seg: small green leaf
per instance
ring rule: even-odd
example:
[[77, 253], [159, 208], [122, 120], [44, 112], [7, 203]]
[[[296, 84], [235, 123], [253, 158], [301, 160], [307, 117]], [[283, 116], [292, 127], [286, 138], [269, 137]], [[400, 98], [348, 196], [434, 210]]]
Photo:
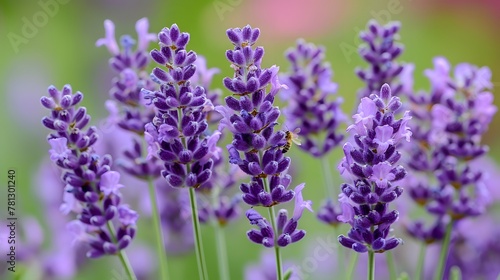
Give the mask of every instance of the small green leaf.
[[288, 269], [285, 273], [283, 279], [284, 280], [289, 280], [292, 274], [292, 270], [290, 269]]
[[450, 279], [453, 280], [462, 280], [462, 276], [460, 268], [456, 267], [458, 266], [454, 266], [451, 268], [450, 275]]
[[396, 279], [399, 280], [410, 280], [410, 279], [409, 275], [405, 272], [402, 272], [398, 278]]

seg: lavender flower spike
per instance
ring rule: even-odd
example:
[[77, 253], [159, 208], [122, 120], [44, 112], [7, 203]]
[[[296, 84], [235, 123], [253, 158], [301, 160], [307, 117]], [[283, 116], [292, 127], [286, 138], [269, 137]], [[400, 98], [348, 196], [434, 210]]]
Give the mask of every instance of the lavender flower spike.
[[434, 69], [429, 69], [424, 72], [431, 82], [431, 89], [429, 93], [417, 93], [409, 96], [414, 108], [418, 129], [415, 129], [416, 143], [408, 146], [411, 161], [408, 165], [413, 169], [414, 177], [424, 177], [428, 181], [423, 184], [416, 180], [408, 180], [407, 186], [413, 199], [435, 218], [434, 225], [426, 229], [421, 221], [408, 225], [408, 231], [415, 237], [429, 243], [443, 239], [443, 245], [438, 267], [435, 274], [436, 279], [445, 277], [444, 269], [452, 233], [460, 221], [468, 217], [482, 215], [492, 201], [485, 183], [486, 172], [482, 169], [474, 167], [474, 160], [486, 154], [489, 148], [481, 142], [483, 135], [488, 129], [497, 108], [493, 103], [493, 94], [488, 90], [492, 87], [490, 69], [486, 67], [479, 67], [466, 63], [458, 64], [454, 69], [454, 76], [450, 75], [451, 65], [444, 57], [435, 57], [434, 62]]
[[251, 224], [257, 225], [260, 230], [252, 229], [247, 234], [250, 240], [266, 247], [275, 247], [277, 279], [283, 279], [280, 248], [303, 238], [305, 231], [296, 229], [298, 220], [304, 208], [309, 208], [301, 202], [297, 203], [297, 211], [292, 219], [288, 220], [286, 211], [282, 210], [276, 216], [274, 206], [291, 201], [296, 195], [298, 200], [302, 201], [301, 191], [304, 185], [299, 185], [295, 191], [289, 189], [292, 179], [290, 175], [286, 174], [291, 162], [290, 158], [283, 156], [289, 146], [285, 131], [275, 130], [280, 113], [279, 107], [273, 105], [275, 97], [279, 90], [286, 87], [279, 82], [278, 75], [278, 67], [262, 68], [261, 64], [264, 53], [264, 47], [253, 47], [261, 32], [247, 25], [243, 29], [238, 28], [230, 29], [226, 32], [229, 39], [234, 44], [234, 49], [226, 51], [226, 56], [235, 72], [233, 76], [224, 78], [223, 83], [233, 94], [225, 98], [227, 106], [217, 106], [216, 110], [223, 116], [218, 129], [228, 129], [233, 135], [233, 141], [227, 146], [229, 154], [229, 162], [238, 165], [241, 170], [252, 177], [250, 182], [241, 184], [240, 189], [243, 193], [242, 200], [250, 206], [263, 206], [269, 209], [269, 222], [253, 209], [247, 211], [247, 217]]
[[400, 187], [393, 184], [405, 177], [406, 173], [404, 167], [395, 165], [402, 155], [396, 148], [402, 140], [409, 141], [412, 133], [407, 125], [410, 118], [408, 110], [401, 119], [395, 120], [394, 114], [402, 105], [398, 97], [392, 96], [390, 86], [385, 84], [381, 87], [379, 95], [375, 94], [361, 99], [357, 114], [353, 116], [355, 123], [346, 129], [354, 134], [354, 143], [348, 142], [344, 145], [344, 157], [339, 167], [341, 173], [346, 172], [351, 176], [352, 182], [342, 184], [340, 200], [343, 214], [338, 219], [353, 226], [347, 236], [339, 235], [339, 242], [344, 246], [360, 253], [368, 251], [378, 253], [393, 249], [402, 242], [400, 238], [389, 237], [390, 227], [398, 218], [399, 214], [397, 210], [389, 211], [389, 204], [399, 197], [404, 190]]
[[[337, 84], [332, 81], [332, 71], [329, 63], [325, 62], [324, 47], [317, 47], [311, 43], [307, 43], [303, 40], [297, 40], [297, 47], [287, 50], [286, 57], [292, 63], [289, 72], [280, 76], [288, 88], [282, 91], [281, 96], [288, 102], [287, 106], [283, 111], [286, 121], [286, 126], [290, 129], [296, 129], [301, 137], [302, 143], [298, 146], [307, 153], [322, 160], [324, 165], [325, 188], [329, 194], [332, 187], [329, 177], [328, 159], [326, 157], [331, 150], [339, 145], [344, 136], [338, 130], [340, 124], [347, 120], [340, 107], [343, 99], [334, 97], [337, 90]], [[318, 219], [332, 226], [339, 225], [336, 217], [340, 214], [337, 207], [329, 198], [318, 210]]]
[[[227, 88], [235, 94], [225, 98], [227, 107], [217, 105], [216, 110], [224, 116], [221, 122], [220, 129], [228, 128], [233, 134], [233, 141], [228, 147], [230, 162], [237, 164], [241, 170], [252, 177], [252, 181], [247, 184], [242, 184], [240, 188], [243, 192], [243, 201], [252, 206], [260, 205], [269, 207], [292, 200], [295, 194], [292, 190], [288, 189], [292, 178], [286, 174], [291, 161], [289, 157], [284, 157], [283, 148], [286, 143], [285, 132], [280, 130], [274, 131], [280, 112], [279, 108], [273, 105], [274, 97], [282, 86], [279, 82], [277, 77], [278, 69], [275, 65], [267, 69], [260, 68], [261, 61], [265, 50], [261, 47], [252, 48], [260, 33], [259, 29], [252, 29], [249, 25], [242, 29], [229, 29], [226, 33], [235, 46], [235, 50], [227, 50], [226, 56], [235, 70], [234, 78], [225, 77], [224, 83]], [[269, 178], [269, 190], [266, 190], [264, 185]], [[265, 88], [271, 84], [271, 89], [267, 94]], [[244, 155], [243, 160], [240, 153]]]
[[[428, 243], [443, 239], [446, 225], [465, 218], [482, 214], [491, 201], [484, 181], [487, 173], [481, 169], [472, 167], [474, 160], [482, 156], [488, 151], [488, 147], [480, 142], [498, 108], [493, 103], [493, 95], [488, 89], [492, 87], [490, 70], [486, 67], [479, 67], [464, 63], [458, 64], [454, 70], [454, 77], [450, 77], [451, 64], [443, 57], [435, 57], [434, 62], [434, 69], [428, 69], [424, 72], [432, 84], [430, 92], [415, 93], [409, 96], [417, 123], [413, 123], [416, 141], [407, 147], [411, 160], [407, 165], [412, 169], [406, 185], [413, 200], [425, 208], [435, 219], [434, 225], [426, 229], [421, 220], [407, 226], [411, 235]], [[423, 183], [413, 178], [418, 176], [425, 178]], [[429, 179], [427, 174], [433, 174]]]
[[396, 60], [403, 51], [403, 46], [395, 42], [398, 37], [400, 26], [400, 22], [391, 22], [384, 26], [379, 25], [375, 20], [371, 20], [367, 26], [367, 30], [360, 33], [360, 37], [366, 44], [359, 49], [359, 53], [362, 58], [369, 63], [369, 67], [365, 69], [356, 69], [356, 74], [367, 86], [358, 91], [358, 98], [368, 97], [372, 94], [377, 94], [383, 84], [388, 83], [392, 90], [392, 94], [396, 96], [402, 92], [406, 92], [412, 87], [413, 83], [412, 72], [413, 74], [414, 64], [399, 64]]
[[[122, 36], [120, 42], [122, 47], [118, 53], [114, 52], [109, 64], [119, 75], [112, 80], [113, 85], [110, 91], [111, 100], [106, 101], [106, 107], [110, 113], [108, 124], [115, 125], [128, 132], [126, 135], [130, 137], [130, 146], [123, 150], [124, 158], [120, 158], [117, 163], [125, 172], [137, 178], [147, 182], [152, 209], [151, 213], [156, 237], [156, 247], [162, 279], [168, 278], [166, 255], [163, 248], [165, 243], [162, 239], [162, 230], [160, 224], [159, 209], [156, 202], [158, 197], [153, 182], [160, 174], [162, 167], [160, 160], [147, 156], [146, 150], [147, 142], [144, 134], [146, 125], [155, 115], [154, 106], [146, 101], [142, 93], [142, 89], [154, 90], [158, 87], [150, 78], [146, 69], [150, 61], [147, 51], [150, 42], [158, 40], [156, 34], [148, 33], [149, 23], [147, 18], [142, 18], [136, 22], [137, 46], [134, 51], [135, 40], [129, 35]], [[107, 19], [105, 26], [111, 22]]]
[[116, 42], [114, 36], [114, 25], [112, 21], [106, 19], [105, 26], [106, 38], [102, 38], [96, 41], [96, 46], [106, 45], [113, 56], [109, 61], [110, 67], [119, 74], [112, 80], [113, 86], [110, 91], [110, 96], [115, 100], [107, 102], [108, 110], [112, 113], [116, 112], [116, 118], [111, 119], [115, 122], [123, 129], [133, 132], [140, 135], [144, 134], [144, 125], [149, 122], [154, 115], [153, 107], [146, 105], [141, 94], [141, 89], [144, 88], [151, 90], [155, 90], [155, 84], [149, 79], [149, 75], [144, 69], [148, 66], [150, 59], [148, 58], [147, 49], [149, 42], [156, 41], [156, 35], [147, 31], [149, 24], [147, 18], [143, 18], [137, 21], [136, 26], [138, 41], [137, 48], [133, 51], [133, 48], [136, 43], [134, 39], [129, 35], [123, 35], [120, 40], [121, 49]]
[[155, 156], [163, 162], [163, 168], [161, 174], [170, 186], [175, 188], [188, 187], [191, 205], [192, 219], [200, 279], [208, 279], [201, 241], [201, 236], [195, 190], [211, 178], [214, 158], [218, 157], [219, 152], [216, 145], [221, 133], [208, 134], [208, 127], [207, 114], [213, 109], [213, 105], [207, 97], [204, 86], [192, 86], [192, 79], [196, 72], [196, 66], [197, 54], [192, 51], [187, 51], [186, 47], [189, 41], [189, 34], [181, 32], [176, 24], [168, 28], [163, 28], [158, 35], [160, 48], [152, 50], [150, 54], [153, 60], [161, 66], [154, 68], [151, 74], [151, 79], [160, 85], [159, 90], [154, 91], [143, 89], [143, 95], [156, 107], [156, 114], [145, 127], [145, 136], [148, 142], [150, 156]]
[[286, 121], [286, 126], [291, 129], [300, 128], [299, 136], [304, 140], [300, 148], [315, 157], [321, 157], [325, 155], [339, 144], [344, 136], [337, 131], [340, 123], [344, 122], [346, 118], [342, 112], [340, 106], [343, 99], [331, 99], [337, 90], [337, 84], [331, 81], [332, 71], [329, 64], [324, 61], [324, 48], [318, 47], [311, 43], [307, 43], [302, 40], [298, 40], [296, 47], [287, 51], [286, 56], [291, 63], [290, 71], [280, 77], [288, 88], [282, 91], [281, 96], [289, 103], [283, 111]]
[[[119, 183], [120, 179], [120, 173], [111, 170], [112, 160], [109, 155], [101, 156], [95, 153], [93, 147], [98, 138], [95, 127], [86, 128], [90, 118], [85, 107], [77, 107], [83, 98], [83, 94], [79, 92], [73, 93], [70, 86], [66, 85], [61, 91], [52, 86], [48, 90], [49, 95], [41, 98], [42, 105], [51, 111], [50, 116], [42, 118], [43, 125], [53, 131], [48, 137], [48, 141], [52, 148], [50, 152], [52, 161], [63, 171], [62, 178], [66, 184], [65, 204], [60, 208], [67, 212], [72, 211], [77, 214], [77, 221], [73, 222], [78, 225], [80, 237], [89, 246], [88, 257], [95, 258], [105, 255], [117, 255], [130, 244], [135, 235], [138, 214], [126, 205], [122, 204], [120, 190], [124, 186]], [[114, 224], [120, 225], [116, 233], [112, 228]]]
[[110, 53], [114, 56], [109, 61], [110, 67], [119, 75], [112, 80], [112, 87], [109, 92], [111, 99], [106, 101], [106, 107], [110, 113], [108, 119], [108, 123], [112, 125], [116, 125], [122, 129], [131, 132], [132, 148], [124, 151], [125, 159], [121, 159], [117, 160], [117, 164], [126, 172], [134, 176], [143, 179], [159, 177], [161, 166], [157, 160], [146, 160], [141, 146], [141, 142], [144, 134], [144, 127], [154, 116], [154, 106], [144, 101], [141, 91], [144, 88], [148, 90], [153, 90], [156, 88], [145, 69], [149, 63], [147, 48], [150, 42], [157, 40], [156, 34], [148, 33], [149, 22], [147, 18], [142, 18], [136, 22], [137, 37], [138, 43], [135, 51], [131, 51], [135, 43], [131, 36], [127, 35], [122, 36], [120, 42], [120, 49], [114, 39], [114, 24], [109, 20], [105, 20], [106, 39], [99, 39], [95, 45], [99, 46], [105, 43], [109, 50], [111, 45], [117, 50]]

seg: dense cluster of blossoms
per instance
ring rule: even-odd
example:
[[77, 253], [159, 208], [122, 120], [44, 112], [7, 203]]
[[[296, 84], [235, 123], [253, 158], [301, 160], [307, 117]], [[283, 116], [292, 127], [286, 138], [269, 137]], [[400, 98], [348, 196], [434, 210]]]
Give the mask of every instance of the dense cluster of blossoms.
[[[112, 123], [134, 136], [132, 149], [123, 153], [128, 160], [119, 164], [127, 173], [142, 179], [152, 179], [162, 174], [158, 184], [161, 219], [173, 250], [182, 251], [193, 244], [193, 228], [186, 222], [190, 216], [203, 222], [216, 221], [220, 227], [238, 217], [240, 200], [251, 206], [245, 216], [255, 228], [246, 233], [250, 240], [265, 247], [276, 247], [275, 265], [265, 259], [264, 264], [280, 267], [279, 248], [301, 240], [306, 234], [297, 225], [305, 209], [312, 211], [310, 201], [303, 201], [304, 183], [291, 190], [292, 177], [287, 173], [292, 161], [283, 155], [291, 148], [292, 132], [277, 129], [280, 111], [273, 102], [280, 89], [289, 105], [284, 111], [287, 129], [301, 128], [300, 135], [306, 140], [301, 148], [315, 157], [324, 157], [344, 138], [336, 130], [344, 118], [340, 108], [341, 100], [333, 98], [338, 86], [331, 81], [332, 71], [324, 59], [324, 50], [300, 40], [286, 55], [292, 64], [290, 72], [283, 76], [283, 85], [278, 81], [278, 67], [261, 68], [264, 48], [254, 46], [261, 32], [249, 26], [228, 30], [227, 34], [235, 49], [225, 52], [235, 75], [222, 81], [233, 94], [225, 99], [226, 106], [216, 106], [221, 92], [210, 88], [213, 76], [219, 69], [208, 69], [204, 59], [185, 49], [190, 35], [180, 32], [176, 25], [162, 30], [158, 35], [148, 33], [148, 20], [142, 19], [137, 22], [138, 43], [128, 35], [122, 36], [119, 45], [115, 39], [113, 22], [105, 21], [106, 36], [96, 42], [97, 46], [105, 45], [112, 55], [110, 65], [118, 74], [109, 93], [114, 100], [106, 103]], [[355, 70], [366, 86], [357, 93], [361, 98], [354, 124], [348, 127], [353, 137], [344, 146], [344, 156], [338, 170], [350, 181], [341, 185], [340, 212], [329, 199], [318, 214], [319, 219], [329, 224], [349, 223], [352, 227], [347, 235], [337, 238], [342, 245], [359, 252], [381, 253], [399, 246], [401, 239], [389, 236], [392, 224], [399, 218], [398, 210], [389, 210], [389, 205], [402, 195], [403, 189], [395, 184], [404, 178], [411, 198], [436, 218], [430, 229], [421, 220], [409, 225], [407, 232], [427, 243], [436, 242], [454, 230], [450, 255], [442, 254], [441, 261], [446, 261], [446, 272], [452, 264], [460, 266], [465, 278], [498, 276], [498, 232], [488, 227], [472, 233], [468, 217], [482, 214], [491, 201], [485, 181], [486, 172], [476, 160], [488, 152], [488, 147], [480, 142], [498, 108], [493, 103], [490, 69], [463, 63], [456, 66], [454, 76], [450, 76], [451, 65], [443, 58], [434, 59], [435, 68], [425, 72], [432, 85], [430, 93], [415, 93], [411, 90], [413, 65], [396, 63], [404, 48], [396, 42], [400, 23], [390, 23], [384, 26], [372, 21], [360, 36], [365, 43], [358, 52], [369, 64], [368, 68]], [[49, 96], [41, 99], [42, 105], [51, 110], [50, 116], [43, 118], [42, 124], [53, 131], [48, 137], [50, 158], [61, 170], [64, 195], [60, 210], [64, 213], [74, 212], [78, 217], [68, 225], [69, 232], [89, 246], [88, 257], [122, 254], [134, 237], [138, 214], [122, 203], [120, 174], [112, 169], [112, 158], [96, 153], [97, 128], [87, 128], [90, 118], [84, 107], [78, 107], [84, 95], [66, 86], [61, 90], [49, 87]], [[27, 238], [19, 259], [30, 259], [42, 244], [39, 225], [31, 224], [35, 239]], [[227, 146], [231, 168], [227, 171], [218, 143], [224, 128], [232, 133], [233, 141]], [[158, 39], [161, 47], [150, 52], [153, 60], [167, 69], [155, 68], [149, 77], [145, 70], [149, 63], [147, 44]], [[188, 205], [187, 189], [178, 187], [190, 187], [191, 196], [195, 189], [210, 201], [198, 197], [199, 213]], [[238, 182], [241, 172], [251, 176], [251, 181], [240, 185], [241, 197], [230, 197], [231, 188]], [[276, 278], [281, 271], [265, 267], [248, 277]], [[275, 215], [274, 206], [294, 199], [295, 207], [292, 217], [283, 208]], [[410, 152], [405, 162], [412, 170], [410, 177], [399, 163], [402, 147]], [[415, 122], [409, 123], [411, 118], [399, 98], [403, 93], [408, 95]], [[269, 222], [253, 206], [269, 208]], [[148, 145], [148, 158], [139, 143], [144, 136]], [[211, 132], [209, 126], [219, 122], [219, 130]], [[47, 275], [54, 275], [54, 267], [47, 266]], [[67, 243], [63, 235], [57, 245]], [[475, 251], [473, 257], [462, 251]], [[489, 227], [497, 221], [486, 221]]]
[[[276, 95], [282, 87], [278, 79], [278, 67], [261, 68], [261, 62], [265, 50], [261, 47], [252, 48], [260, 34], [260, 30], [247, 26], [242, 29], [238, 28], [226, 30], [228, 37], [234, 46], [233, 50], [226, 51], [226, 58], [231, 62], [231, 66], [234, 70], [233, 78], [226, 77], [223, 81], [225, 87], [234, 94], [225, 98], [227, 107], [219, 105], [216, 110], [222, 114], [221, 127], [229, 130], [233, 135], [233, 140], [228, 147], [230, 163], [238, 165], [241, 170], [252, 177], [251, 182], [241, 184], [240, 189], [243, 193], [242, 200], [252, 206], [272, 207], [278, 204], [287, 202], [296, 197], [295, 211], [293, 217], [288, 219], [286, 210], [280, 210], [278, 217], [270, 217], [272, 225], [255, 210], [251, 209], [247, 211], [246, 215], [250, 222], [258, 226], [260, 230], [254, 229], [250, 230], [247, 235], [251, 241], [268, 247], [279, 246], [284, 247], [305, 237], [305, 230], [297, 230], [297, 223], [304, 209], [311, 209], [310, 201], [303, 201], [301, 193], [304, 185], [298, 185], [294, 192], [288, 188], [291, 183], [291, 176], [285, 173], [290, 165], [290, 158], [284, 156], [283, 149], [287, 142], [286, 133], [280, 130], [275, 131], [280, 111], [273, 103]], [[266, 90], [270, 84], [270, 91]]]
[[132, 148], [124, 151], [125, 159], [116, 161], [124, 171], [136, 177], [142, 178], [153, 177], [159, 177], [161, 166], [156, 159], [145, 160], [146, 156], [141, 146], [142, 138], [144, 134], [144, 127], [155, 115], [154, 107], [144, 101], [141, 90], [144, 88], [148, 90], [155, 90], [156, 84], [152, 82], [145, 68], [147, 67], [150, 61], [148, 57], [147, 49], [151, 41], [157, 41], [156, 34], [148, 33], [149, 22], [145, 17], [137, 21], [136, 26], [138, 41], [136, 51], [131, 50], [136, 43], [131, 36], [125, 35], [120, 38], [121, 49], [119, 48], [115, 38], [113, 21], [107, 20], [104, 22], [105, 32], [105, 38], [98, 39], [95, 46], [106, 46], [109, 51], [113, 56], [109, 61], [109, 66], [120, 75], [112, 80], [113, 85], [110, 91], [110, 95], [113, 100], [106, 101], [106, 106], [110, 114], [108, 120], [110, 125], [115, 125], [138, 136], [131, 137], [132, 144]]
[[195, 62], [197, 58], [196, 52], [191, 51], [187, 52], [185, 48], [189, 40], [189, 34], [180, 32], [176, 24], [169, 28], [165, 28], [158, 34], [160, 49], [151, 50], [151, 56], [155, 62], [166, 67], [166, 71], [157, 67], [152, 70], [151, 78], [160, 85], [160, 89], [156, 91], [143, 90], [144, 96], [156, 107], [157, 113], [150, 123], [146, 124], [146, 139], [149, 145], [148, 151], [150, 156], [156, 156], [164, 162], [164, 167], [161, 173], [171, 187], [191, 187], [196, 188], [209, 180], [212, 173], [213, 159], [220, 133], [215, 133], [208, 137], [205, 133], [208, 127], [207, 119], [207, 113], [213, 109], [212, 103], [207, 99], [204, 87], [200, 86], [193, 87], [190, 80], [196, 72]]
[[387, 83], [391, 88], [392, 94], [396, 96], [403, 92], [406, 92], [413, 82], [411, 77], [414, 66], [411, 64], [399, 64], [396, 60], [401, 54], [403, 50], [403, 46], [394, 42], [397, 38], [400, 27], [400, 22], [390, 22], [383, 27], [374, 20], [370, 20], [367, 26], [367, 30], [360, 33], [360, 39], [367, 44], [360, 47], [359, 53], [362, 58], [370, 64], [368, 68], [364, 69], [356, 68], [356, 75], [367, 85], [358, 91], [358, 98], [368, 97], [372, 94], [377, 94], [383, 84]]
[[147, 49], [150, 41], [156, 41], [156, 34], [148, 33], [148, 21], [145, 17], [136, 22], [136, 29], [138, 37], [137, 47], [134, 52], [132, 49], [136, 42], [130, 35], [125, 35], [120, 38], [121, 50], [116, 41], [114, 31], [115, 27], [112, 21], [108, 20], [104, 21], [105, 33], [105, 38], [98, 39], [95, 46], [106, 46], [108, 50], [113, 56], [109, 61], [110, 67], [120, 75], [112, 80], [113, 86], [110, 92], [110, 96], [117, 102], [108, 101], [107, 106], [112, 108], [112, 112], [116, 111], [119, 102], [121, 111], [117, 120], [117, 124], [122, 128], [136, 133], [140, 135], [144, 134], [144, 125], [151, 120], [154, 114], [153, 108], [145, 106], [141, 93], [141, 88], [152, 90], [156, 87], [145, 70], [150, 61], [148, 57]]
[[345, 117], [340, 108], [342, 99], [332, 99], [337, 90], [337, 84], [332, 81], [332, 71], [329, 64], [325, 62], [324, 48], [315, 46], [314, 44], [299, 40], [296, 47], [289, 49], [286, 53], [287, 59], [292, 63], [289, 72], [281, 76], [281, 81], [288, 87], [281, 91], [281, 96], [288, 102], [287, 107], [283, 110], [283, 114], [286, 120], [285, 125], [290, 129], [301, 129], [298, 133], [301, 137], [302, 142], [299, 148], [316, 157], [321, 157], [327, 154], [342, 141], [343, 135], [338, 132], [338, 128], [339, 124], [345, 121]]
[[411, 131], [407, 125], [410, 118], [408, 110], [401, 119], [395, 119], [394, 113], [401, 108], [402, 104], [399, 98], [392, 95], [389, 85], [385, 84], [380, 88], [380, 94], [375, 94], [362, 98], [357, 114], [353, 116], [355, 123], [348, 127], [348, 131], [352, 131], [354, 143], [348, 142], [344, 145], [344, 157], [338, 167], [342, 175], [346, 171], [353, 182], [341, 184], [342, 193], [339, 199], [342, 209], [342, 214], [338, 219], [353, 226], [347, 236], [339, 235], [339, 242], [344, 246], [361, 253], [371, 251], [380, 253], [394, 248], [401, 243], [401, 239], [389, 237], [390, 227], [398, 218], [399, 214], [397, 210], [389, 211], [389, 204], [399, 197], [403, 191], [401, 187], [394, 185], [395, 182], [404, 178], [406, 174], [405, 168], [396, 164], [401, 157], [400, 153], [397, 149], [399, 143], [403, 140], [410, 141]]
[[[288, 87], [282, 90], [281, 95], [288, 103], [283, 112], [286, 121], [285, 125], [290, 129], [296, 129], [301, 138], [300, 148], [315, 157], [324, 157], [343, 140], [343, 135], [338, 132], [339, 125], [345, 121], [345, 116], [341, 110], [342, 99], [333, 97], [337, 90], [337, 84], [332, 81], [332, 72], [329, 63], [325, 62], [324, 47], [318, 47], [311, 43], [307, 43], [303, 40], [297, 40], [297, 46], [286, 51], [286, 58], [292, 63], [289, 72], [281, 75], [281, 80]], [[335, 226], [339, 224], [337, 216], [341, 214], [338, 205], [334, 205], [329, 196], [317, 212], [318, 219], [330, 225]], [[324, 188], [332, 188], [328, 184]]]
[[[479, 168], [473, 166], [473, 161], [486, 153], [488, 148], [481, 143], [482, 136], [486, 131], [497, 109], [493, 104], [493, 95], [487, 90], [492, 87], [490, 80], [492, 72], [486, 67], [481, 68], [465, 63], [455, 66], [454, 77], [450, 77], [451, 66], [447, 60], [438, 56], [434, 61], [434, 69], [429, 69], [424, 72], [431, 82], [431, 88], [430, 93], [422, 92], [409, 95], [418, 127], [414, 127], [416, 143], [407, 146], [412, 160], [408, 162], [413, 179], [407, 183], [412, 199], [425, 208], [436, 218], [434, 224], [426, 229], [423, 221], [418, 221], [408, 226], [408, 231], [414, 236], [429, 243], [442, 239], [444, 235], [444, 228], [447, 223], [459, 220], [469, 216], [477, 216], [484, 212], [490, 201], [488, 197], [488, 191], [484, 183], [484, 171]], [[426, 176], [433, 173], [432, 179]]]
[[[48, 141], [52, 149], [49, 151], [51, 160], [57, 164], [63, 171], [62, 178], [66, 184], [63, 204], [60, 209], [65, 213], [73, 212], [77, 214], [77, 219], [69, 224], [69, 229], [76, 234], [78, 240], [90, 245], [90, 249], [87, 253], [87, 257], [96, 258], [107, 254], [112, 255], [127, 247], [135, 235], [138, 214], [127, 206], [121, 203], [121, 195], [119, 189], [125, 187], [119, 183], [120, 173], [111, 170], [112, 159], [109, 155], [101, 156], [94, 152], [93, 147], [98, 138], [96, 127], [85, 128], [90, 120], [85, 107], [77, 107], [83, 98], [83, 94], [79, 92], [73, 93], [70, 86], [66, 84], [61, 91], [52, 86], [48, 90], [49, 95], [41, 98], [42, 105], [51, 111], [51, 115], [42, 119], [43, 125], [53, 131], [48, 137]], [[115, 224], [119, 226], [117, 232], [113, 230]]]

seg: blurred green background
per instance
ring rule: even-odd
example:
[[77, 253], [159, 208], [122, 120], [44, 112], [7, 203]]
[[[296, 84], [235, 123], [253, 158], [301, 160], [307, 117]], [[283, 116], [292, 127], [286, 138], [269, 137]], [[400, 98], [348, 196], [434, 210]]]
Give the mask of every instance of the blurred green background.
[[[500, 85], [500, 37], [498, 32], [500, 25], [500, 2], [494, 0], [474, 1], [428, 1], [394, 0], [374, 1], [286, 0], [146, 1], [90, 0], [86, 1], [68, 0], [14, 1], [0, 0], [0, 80], [1, 96], [0, 125], [2, 129], [1, 146], [1, 169], [0, 214], [5, 212], [6, 175], [8, 168], [15, 168], [18, 177], [17, 212], [19, 218], [34, 216], [45, 226], [46, 220], [34, 190], [38, 186], [34, 178], [43, 157], [47, 155], [46, 131], [39, 123], [45, 111], [39, 104], [39, 98], [46, 93], [46, 88], [52, 84], [59, 88], [68, 83], [85, 94], [84, 104], [95, 121], [108, 115], [102, 103], [108, 98], [110, 79], [114, 76], [107, 63], [109, 56], [106, 50], [95, 48], [95, 41], [104, 35], [103, 21], [108, 18], [115, 22], [117, 34], [135, 34], [135, 21], [143, 17], [149, 17], [150, 31], [156, 33], [163, 27], [177, 23], [181, 30], [191, 34], [189, 48], [206, 57], [210, 67], [220, 68], [222, 73], [214, 78], [214, 87], [222, 87], [221, 79], [232, 72], [224, 55], [225, 50], [232, 47], [225, 37], [225, 29], [250, 24], [261, 29], [262, 36], [258, 43], [267, 49], [262, 66], [279, 65], [283, 71], [289, 67], [282, 53], [300, 37], [326, 47], [326, 56], [334, 72], [334, 81], [339, 84], [338, 94], [344, 98], [343, 111], [349, 113], [353, 111], [357, 89], [363, 85], [353, 73], [356, 66], [366, 66], [355, 51], [359, 43], [358, 32], [364, 29], [367, 21], [374, 17], [382, 21], [397, 20], [402, 21], [401, 42], [406, 46], [400, 61], [415, 63], [415, 89], [428, 89], [429, 84], [422, 74], [424, 69], [432, 67], [432, 57], [439, 55], [445, 55], [452, 64], [463, 62], [490, 67], [493, 73], [494, 93]], [[232, 279], [241, 279], [245, 265], [250, 262], [257, 262], [262, 248], [247, 241], [245, 233], [249, 226], [242, 218], [237, 224], [230, 226], [227, 235]], [[307, 182], [303, 197], [313, 200], [316, 210], [324, 197], [321, 163], [304, 154], [297, 149], [292, 149], [294, 183]], [[304, 241], [283, 250], [285, 259], [301, 262], [316, 237], [332, 234], [331, 229], [317, 222], [313, 214], [305, 213], [300, 226], [309, 232]], [[86, 263], [76, 279], [113, 279], [110, 266], [119, 267], [110, 257]], [[197, 279], [197, 271], [194, 253], [170, 258], [172, 279]], [[206, 226], [204, 239], [211, 279], [218, 278], [212, 230]], [[500, 144], [494, 139], [500, 132], [498, 114], [484, 140], [491, 146], [491, 155], [497, 160], [500, 156]], [[329, 157], [336, 185], [340, 184], [338, 173], [334, 168], [342, 155], [337, 148]], [[54, 2], [57, 8], [45, 18], [32, 18], [43, 10], [41, 3]], [[140, 233], [151, 223], [146, 220], [138, 228], [140, 238], [147, 238], [149, 233]], [[33, 30], [26, 31], [27, 21], [38, 23]]]

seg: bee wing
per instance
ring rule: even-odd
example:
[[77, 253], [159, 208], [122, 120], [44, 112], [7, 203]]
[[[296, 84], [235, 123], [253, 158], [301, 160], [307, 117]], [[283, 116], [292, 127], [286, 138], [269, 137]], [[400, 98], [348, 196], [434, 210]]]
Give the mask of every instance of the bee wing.
[[301, 145], [301, 141], [299, 136], [298, 134], [300, 133], [301, 129], [299, 128], [295, 128], [292, 134], [292, 140], [294, 144], [295, 142], [295, 144], [300, 146]]
[[300, 136], [294, 135], [294, 137], [292, 137], [292, 142], [299, 146], [301, 146], [301, 141], [299, 137]]

